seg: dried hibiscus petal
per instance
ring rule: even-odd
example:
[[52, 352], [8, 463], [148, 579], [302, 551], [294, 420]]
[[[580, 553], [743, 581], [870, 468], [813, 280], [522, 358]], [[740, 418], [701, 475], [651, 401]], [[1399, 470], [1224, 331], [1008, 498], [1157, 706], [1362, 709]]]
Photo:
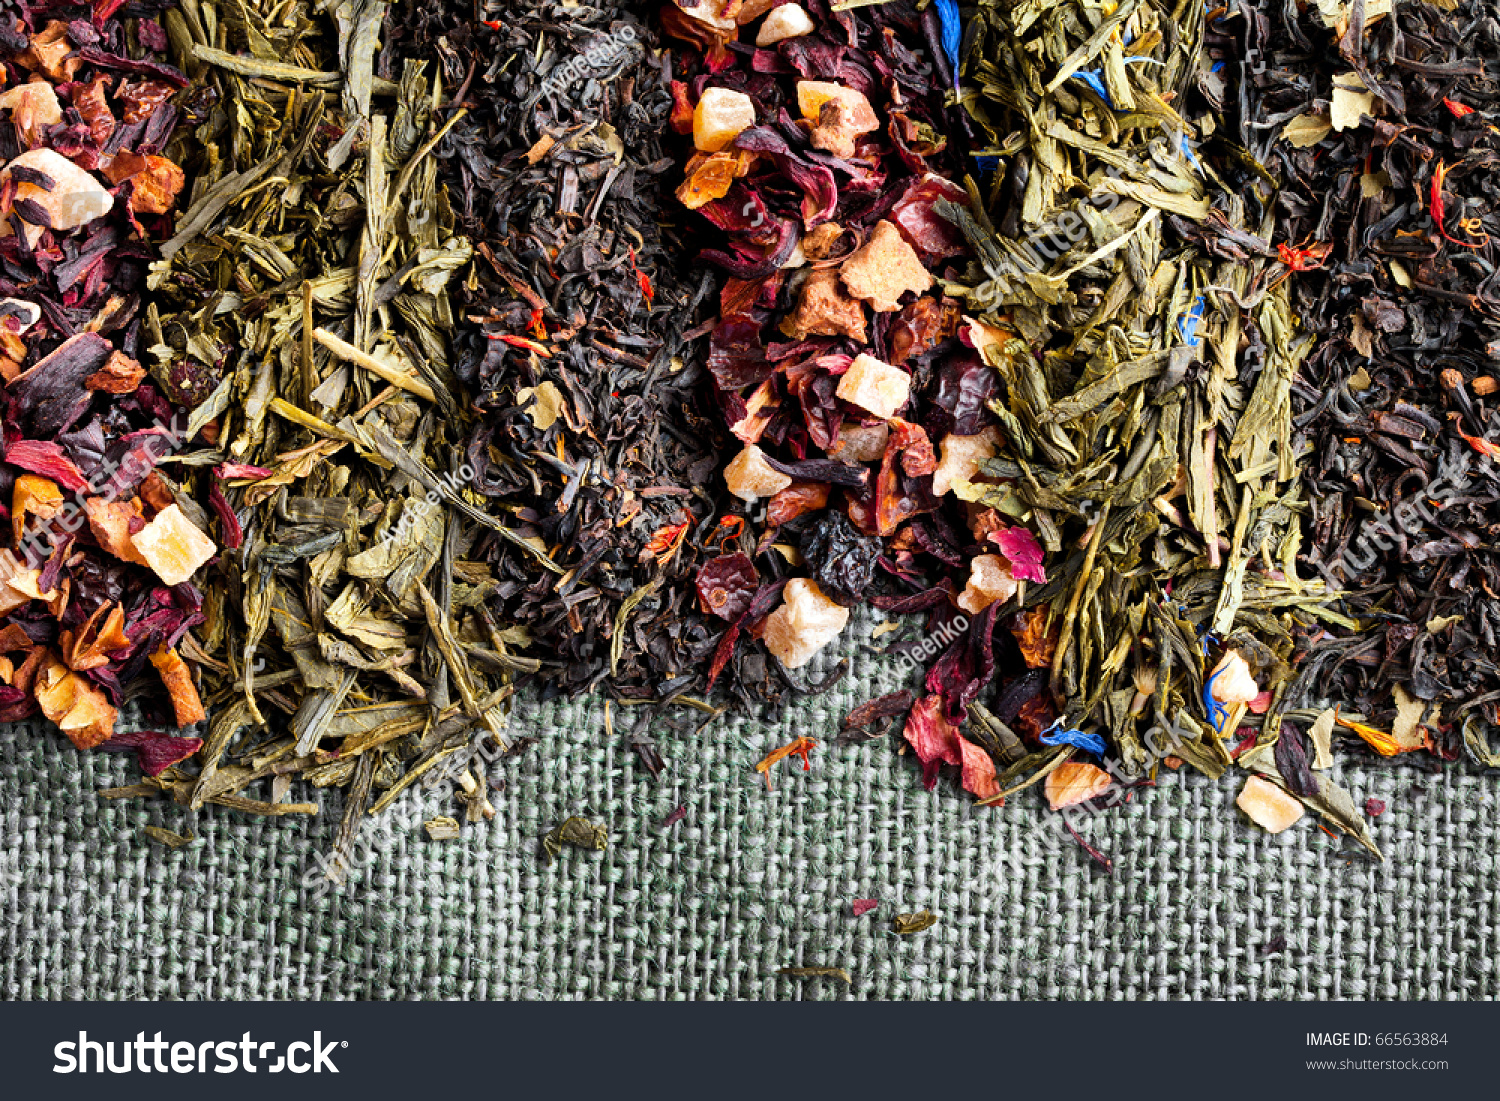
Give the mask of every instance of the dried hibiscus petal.
[[169, 767], [189, 758], [200, 750], [204, 742], [200, 738], [175, 736], [155, 731], [121, 731], [113, 734], [100, 748], [108, 750], [134, 749], [137, 753], [142, 771], [150, 776], [158, 776]]
[[943, 702], [939, 695], [930, 695], [920, 700], [912, 707], [903, 734], [924, 766], [924, 783], [929, 790], [935, 785], [939, 766], [944, 763], [961, 766], [961, 781], [964, 788], [981, 799], [990, 799], [999, 794], [993, 759], [981, 748], [963, 738], [955, 725], [949, 722], [943, 713]]

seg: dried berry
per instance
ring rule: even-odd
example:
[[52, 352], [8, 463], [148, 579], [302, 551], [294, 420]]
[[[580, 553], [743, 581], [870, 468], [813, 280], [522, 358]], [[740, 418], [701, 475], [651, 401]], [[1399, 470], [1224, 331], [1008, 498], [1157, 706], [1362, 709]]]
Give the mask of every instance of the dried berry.
[[832, 600], [844, 606], [857, 604], [875, 576], [877, 561], [882, 551], [881, 539], [861, 535], [841, 512], [827, 512], [816, 519], [801, 536], [799, 550], [822, 591]]
[[696, 587], [702, 607], [708, 612], [730, 622], [738, 621], [749, 609], [759, 583], [759, 577], [749, 557], [742, 553], [717, 556], [701, 566], [696, 578]]

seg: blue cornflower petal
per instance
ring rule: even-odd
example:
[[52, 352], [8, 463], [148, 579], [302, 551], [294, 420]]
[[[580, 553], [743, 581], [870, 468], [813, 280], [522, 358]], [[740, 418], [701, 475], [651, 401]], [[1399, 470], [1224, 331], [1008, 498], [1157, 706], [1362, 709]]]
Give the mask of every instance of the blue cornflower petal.
[[1201, 342], [1201, 338], [1197, 334], [1198, 325], [1204, 315], [1206, 302], [1205, 297], [1200, 295], [1187, 312], [1179, 321], [1179, 331], [1185, 343], [1195, 347]]
[[1102, 736], [1075, 729], [1059, 729], [1063, 720], [1059, 719], [1038, 737], [1042, 744], [1052, 746], [1067, 744], [1083, 749], [1097, 756], [1102, 756], [1106, 750], [1106, 744]]
[[1212, 691], [1213, 685], [1226, 669], [1221, 669], [1210, 677], [1204, 686], [1202, 696], [1203, 702], [1215, 732], [1222, 733], [1222, 725], [1227, 721], [1229, 714], [1227, 707], [1212, 697]]
[[1115, 109], [1112, 99], [1099, 71], [1089, 70], [1081, 70], [1074, 74], [1073, 79], [1079, 80], [1084, 83], [1101, 98], [1111, 110]]
[[957, 0], [935, 0], [941, 26], [941, 39], [943, 48], [948, 58], [956, 87], [958, 82], [959, 52], [961, 41], [961, 31], [960, 18]]

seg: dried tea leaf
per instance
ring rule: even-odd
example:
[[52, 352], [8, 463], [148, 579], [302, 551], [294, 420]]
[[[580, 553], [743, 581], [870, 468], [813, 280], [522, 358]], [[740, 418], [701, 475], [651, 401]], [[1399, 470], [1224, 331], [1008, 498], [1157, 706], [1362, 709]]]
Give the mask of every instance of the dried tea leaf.
[[196, 838], [191, 834], [182, 835], [159, 826], [147, 825], [142, 827], [142, 831], [150, 840], [174, 850], [182, 848], [192, 843]]
[[938, 920], [937, 916], [926, 910], [915, 913], [906, 913], [897, 915], [893, 920], [893, 928], [896, 933], [902, 935], [910, 935], [926, 930], [936, 924]]
[[585, 818], [574, 816], [568, 818], [560, 825], [549, 832], [543, 840], [543, 848], [550, 862], [555, 860], [564, 844], [587, 850], [604, 851], [608, 843], [608, 833], [605, 826], [593, 824]]
[[1333, 764], [1332, 750], [1332, 735], [1336, 725], [1337, 713], [1334, 708], [1328, 708], [1320, 712], [1308, 733], [1316, 752], [1311, 767], [1316, 770], [1325, 770]]

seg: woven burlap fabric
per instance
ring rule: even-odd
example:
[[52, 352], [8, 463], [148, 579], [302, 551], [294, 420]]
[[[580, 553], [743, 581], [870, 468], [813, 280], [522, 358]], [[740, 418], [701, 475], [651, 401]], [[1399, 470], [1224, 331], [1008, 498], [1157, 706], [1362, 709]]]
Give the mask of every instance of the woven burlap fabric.
[[[805, 998], [810, 999], [1129, 998], [1476, 998], [1500, 994], [1494, 955], [1500, 924], [1500, 781], [1468, 772], [1344, 760], [1336, 775], [1361, 800], [1374, 796], [1390, 805], [1375, 825], [1386, 863], [1363, 861], [1307, 821], [1275, 838], [1250, 827], [1233, 805], [1238, 784], [1174, 772], [1118, 810], [1086, 820], [1084, 834], [1115, 861], [1107, 876], [1071, 842], [1055, 843], [1038, 797], [1018, 796], [1002, 809], [980, 810], [947, 779], [929, 794], [912, 759], [895, 753], [896, 735], [852, 748], [818, 747], [811, 773], [794, 761], [779, 766], [769, 793], [753, 764], [798, 733], [824, 739], [853, 704], [909, 680], [888, 660], [864, 656], [871, 623], [857, 620], [849, 648], [857, 674], [773, 722], [723, 718], [694, 737], [656, 730], [670, 769], [652, 783], [627, 747], [630, 712], [614, 709], [615, 736], [606, 736], [601, 701], [521, 702], [512, 730], [541, 740], [523, 757], [494, 764], [496, 818], [448, 842], [429, 842], [419, 823], [455, 806], [431, 795], [400, 801], [342, 890], [320, 894], [314, 853], [327, 851], [341, 808], [330, 792], [317, 819], [254, 820], [215, 808], [192, 817], [173, 805], [102, 801], [93, 792], [138, 776], [133, 758], [75, 752], [59, 734], [26, 724], [0, 732], [0, 994], [9, 999]], [[608, 825], [607, 852], [568, 850], [550, 867], [539, 843], [546, 831], [573, 813]], [[780, 967], [847, 967], [854, 985], [776, 976]], [[890, 918], [926, 907], [940, 924], [912, 937], [893, 934]], [[142, 836], [147, 823], [197, 835], [191, 847], [171, 852]], [[851, 916], [854, 898], [880, 899], [873, 914]], [[662, 823], [681, 804], [687, 817], [666, 828]]]

